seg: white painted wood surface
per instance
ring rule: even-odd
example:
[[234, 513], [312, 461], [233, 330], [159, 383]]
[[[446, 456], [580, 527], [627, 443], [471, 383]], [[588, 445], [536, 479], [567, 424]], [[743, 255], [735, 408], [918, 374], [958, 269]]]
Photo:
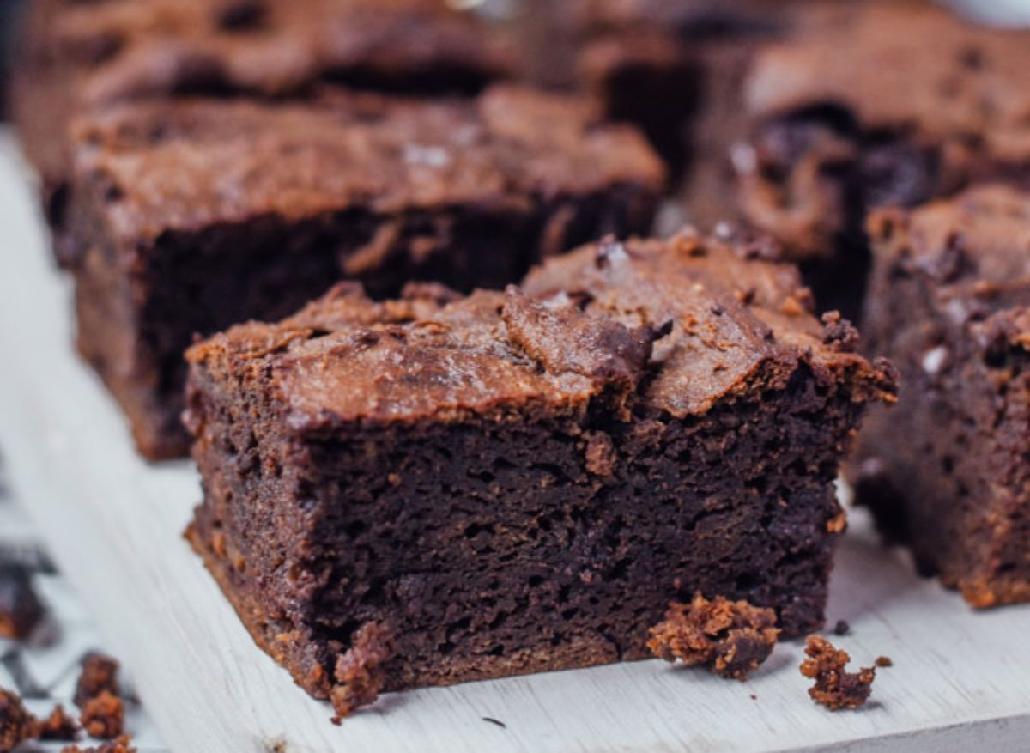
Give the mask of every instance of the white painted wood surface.
[[841, 548], [828, 616], [850, 622], [853, 634], [839, 641], [861, 663], [888, 654], [896, 666], [880, 670], [872, 704], [863, 711], [832, 714], [810, 703], [799, 671], [800, 645], [781, 645], [760, 673], [743, 685], [652, 661], [392, 695], [337, 728], [329, 723], [330, 709], [309, 699], [251, 640], [179, 535], [199, 494], [195, 471], [186, 463], [149, 466], [135, 457], [120, 415], [97, 381], [72, 355], [67, 282], [51, 269], [26, 177], [8, 136], [0, 139], [0, 443], [12, 485], [45, 536], [56, 559], [133, 672], [144, 701], [168, 744], [181, 753], [328, 753], [332, 751], [394, 753], [672, 753], [845, 750], [855, 753], [918, 751], [1015, 753], [1030, 750], [1030, 608], [1013, 608], [974, 615], [958, 597], [914, 576], [901, 553], [882, 550], [859, 514]]

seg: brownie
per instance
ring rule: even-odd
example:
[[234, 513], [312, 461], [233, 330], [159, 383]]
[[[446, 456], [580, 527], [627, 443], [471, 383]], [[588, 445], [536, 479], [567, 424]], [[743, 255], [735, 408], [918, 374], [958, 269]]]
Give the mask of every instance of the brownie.
[[808, 313], [795, 269], [750, 259], [754, 246], [685, 234], [671, 241], [604, 242], [548, 261], [517, 287], [460, 297], [439, 287], [413, 287], [399, 300], [374, 303], [354, 285], [344, 285], [280, 324], [243, 324], [191, 348], [187, 419], [205, 494], [187, 534], [258, 644], [289, 670], [297, 682], [315, 697], [367, 701], [375, 689], [391, 690], [646, 658], [650, 633], [671, 603], [720, 596], [775, 610], [783, 634], [795, 637], [822, 623], [833, 546], [842, 516], [833, 488], [839, 462], [868, 402], [892, 395], [893, 374], [853, 353], [854, 332], [833, 316], [821, 324]]
[[12, 88], [14, 113], [27, 154], [41, 173], [47, 214], [59, 225], [66, 196], [68, 165], [66, 130], [71, 118], [87, 109], [105, 109], [115, 102], [185, 95], [217, 97], [306, 98], [315, 86], [327, 83], [416, 94], [478, 91], [487, 82], [507, 73], [508, 53], [469, 15], [453, 11], [445, 0], [90, 0], [35, 0], [21, 33], [22, 43]]
[[888, 205], [913, 206], [932, 198], [952, 194], [975, 181], [991, 178], [1026, 182], [1030, 177], [1030, 31], [979, 27], [932, 3], [886, 2], [854, 5], [849, 23], [825, 27], [782, 44], [767, 46], [758, 54], [748, 78], [746, 97], [752, 136], [734, 152], [743, 212], [754, 225], [775, 235], [802, 266], [821, 308], [840, 308], [847, 317], [860, 311], [870, 259], [864, 224], [869, 209]]
[[939, 574], [944, 584], [958, 589], [976, 607], [1030, 601], [1030, 387], [1030, 193], [999, 185], [979, 187], [912, 211], [886, 210], [874, 215], [870, 230], [875, 257], [865, 330], [869, 349], [889, 355], [902, 374], [902, 388], [896, 408], [870, 416], [853, 470], [858, 500], [872, 508], [886, 533], [909, 543], [923, 571]]
[[747, 63], [761, 44], [790, 35], [798, 25], [810, 23], [811, 10], [845, 4], [831, 0], [548, 0], [526, 0], [521, 18], [523, 28], [521, 50], [529, 57], [525, 73], [546, 86], [585, 89], [602, 101], [610, 117], [634, 122], [646, 132], [677, 178], [690, 168], [686, 190], [691, 220], [711, 225], [727, 210], [732, 192], [726, 156], [733, 141], [746, 135], [740, 94]]
[[79, 350], [95, 367], [128, 415], [139, 450], [150, 459], [186, 454], [189, 444], [180, 423], [185, 369], [182, 354], [196, 333], [206, 335], [249, 318], [276, 319], [291, 313], [341, 279], [360, 279], [375, 297], [397, 294], [408, 280], [437, 280], [461, 290], [502, 285], [520, 279], [533, 262], [612, 232], [622, 235], [647, 231], [662, 188], [662, 167], [641, 136], [625, 126], [599, 126], [591, 105], [577, 99], [500, 86], [473, 100], [438, 102], [399, 101], [370, 95], [329, 97], [317, 105], [270, 107], [250, 102], [175, 102], [131, 104], [78, 122], [75, 132], [75, 167], [66, 231], [59, 240], [75, 278]]

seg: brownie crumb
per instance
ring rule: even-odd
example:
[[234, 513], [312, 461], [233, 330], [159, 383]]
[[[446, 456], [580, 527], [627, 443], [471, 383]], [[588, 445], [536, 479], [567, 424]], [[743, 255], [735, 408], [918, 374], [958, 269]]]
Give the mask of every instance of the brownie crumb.
[[106, 742], [96, 747], [82, 748], [76, 745], [68, 746], [62, 749], [62, 753], [137, 753], [137, 749], [131, 744], [131, 739], [127, 736], [123, 735], [114, 740]]
[[771, 653], [780, 633], [776, 626], [776, 614], [772, 609], [755, 607], [743, 600], [734, 602], [719, 596], [710, 601], [698, 593], [690, 604], [672, 603], [665, 616], [665, 620], [652, 628], [647, 647], [658, 657], [670, 662], [680, 659], [686, 666], [703, 665], [716, 674], [729, 678], [743, 679], [762, 664]]
[[88, 701], [98, 696], [105, 691], [113, 695], [118, 696], [118, 682], [117, 678], [119, 667], [118, 662], [109, 656], [96, 652], [90, 652], [83, 658], [80, 675], [78, 679], [74, 696], [74, 702], [77, 707], [83, 708]]
[[0, 638], [12, 640], [23, 640], [29, 637], [42, 620], [44, 615], [44, 608], [32, 585], [31, 575], [25, 568], [16, 564], [6, 563], [0, 566]]
[[102, 690], [100, 694], [88, 700], [82, 708], [81, 723], [86, 732], [93, 738], [113, 740], [122, 735], [124, 730], [124, 704], [120, 698], [107, 690]]
[[0, 688], [0, 753], [9, 753], [23, 742], [32, 738], [35, 733], [36, 722], [34, 718], [25, 708], [20, 697], [16, 693]]
[[834, 625], [833, 632], [835, 636], [846, 636], [850, 634], [851, 630], [850, 624], [844, 620], [840, 620]]
[[869, 698], [876, 671], [875, 667], [862, 668], [856, 673], [850, 673], [844, 670], [851, 658], [848, 653], [833, 646], [830, 642], [819, 636], [812, 635], [807, 638], [805, 652], [809, 658], [805, 659], [800, 666], [801, 674], [815, 680], [815, 685], [809, 691], [809, 695], [815, 702], [835, 711], [843, 709], [856, 709], [864, 705]]
[[355, 633], [351, 648], [337, 659], [334, 675], [337, 684], [331, 691], [331, 701], [336, 714], [332, 721], [336, 725], [356, 709], [374, 703], [381, 692], [384, 680], [382, 665], [390, 656], [390, 632], [380, 623], [368, 622]]
[[892, 667], [894, 663], [890, 657], [885, 656], [881, 656], [876, 658], [875, 663], [876, 666], [882, 668]]
[[36, 727], [35, 736], [41, 740], [72, 741], [77, 740], [79, 726], [76, 720], [64, 710], [63, 706], [59, 704], [54, 708], [46, 719], [39, 721]]

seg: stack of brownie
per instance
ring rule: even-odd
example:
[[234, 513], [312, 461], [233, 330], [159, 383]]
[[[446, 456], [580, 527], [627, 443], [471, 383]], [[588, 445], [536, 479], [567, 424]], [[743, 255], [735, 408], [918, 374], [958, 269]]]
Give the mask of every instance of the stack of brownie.
[[[879, 406], [849, 472], [888, 530], [911, 539], [921, 562], [980, 605], [1030, 599], [1026, 356], [1030, 318], [1024, 310], [1030, 241], [1030, 99], [1030, 33], [981, 29], [920, 0], [526, 0], [518, 25], [495, 27], [440, 0], [38, 0], [28, 18], [13, 99], [28, 154], [39, 169], [57, 260], [75, 277], [79, 348], [127, 413], [139, 451], [151, 460], [193, 453], [204, 494], [187, 535], [260, 646], [342, 715], [388, 690], [641, 658], [669, 603], [724, 597], [764, 611], [787, 638], [822, 625], [834, 540], [846, 526], [833, 486], [868, 406], [896, 401], [896, 361], [904, 379], [899, 408]], [[665, 189], [667, 201], [716, 229], [648, 240]], [[871, 336], [863, 341], [837, 308], [854, 317], [866, 303]], [[999, 183], [926, 208], [920, 206], [987, 180]], [[864, 301], [872, 235], [877, 252], [872, 294]]]

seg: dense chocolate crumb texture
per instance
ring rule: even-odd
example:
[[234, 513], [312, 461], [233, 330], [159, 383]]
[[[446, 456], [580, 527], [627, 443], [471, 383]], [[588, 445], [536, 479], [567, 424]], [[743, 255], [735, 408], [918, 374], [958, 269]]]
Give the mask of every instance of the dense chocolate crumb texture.
[[791, 257], [803, 262], [821, 305], [842, 306], [849, 315], [857, 315], [870, 259], [863, 231], [868, 210], [886, 206], [914, 206], [986, 179], [1030, 183], [1030, 31], [980, 27], [935, 3], [899, 2], [851, 3], [848, 23], [819, 25], [787, 42], [764, 47], [757, 56], [747, 81], [745, 98], [753, 130], [748, 142], [739, 144], [733, 152], [743, 213], [750, 223], [777, 236]]
[[121, 736], [124, 732], [125, 718], [125, 710], [123, 701], [116, 695], [107, 690], [102, 690], [96, 695], [85, 701], [82, 706], [80, 720], [82, 728], [92, 738], [113, 740]]
[[[1030, 397], [1030, 191], [989, 184], [912, 211], [886, 210], [875, 215], [870, 223], [875, 259], [867, 326], [868, 347], [894, 360], [903, 375], [901, 400], [891, 415], [872, 414], [851, 471], [859, 501], [872, 507], [884, 532], [910, 543], [921, 570], [939, 574], [944, 584], [959, 589], [970, 604], [979, 607], [1030, 601], [1030, 465], [1026, 457]], [[922, 442], [907, 444], [903, 436], [922, 436]]]
[[721, 676], [742, 680], [757, 669], [771, 654], [780, 634], [775, 611], [767, 608], [756, 608], [744, 601], [731, 601], [719, 596], [710, 601], [698, 593], [689, 604], [672, 603], [662, 622], [652, 628], [648, 648], [658, 657], [670, 662], [681, 661], [687, 666], [700, 665]]
[[45, 609], [32, 584], [31, 574], [22, 566], [11, 563], [0, 563], [0, 637], [12, 640], [25, 640], [45, 617]]
[[19, 696], [13, 692], [0, 688], [0, 753], [10, 753], [23, 742], [31, 739], [35, 736], [36, 721], [24, 706]]
[[876, 667], [863, 668], [854, 673], [845, 670], [851, 658], [847, 652], [838, 649], [822, 637], [812, 634], [806, 641], [805, 653], [807, 657], [800, 666], [800, 671], [804, 676], [815, 680], [814, 686], [808, 690], [813, 701], [833, 711], [861, 708], [868, 701], [876, 674]]
[[[851, 332], [833, 317], [822, 324], [810, 314], [794, 268], [753, 259], [763, 245], [704, 238], [688, 232], [670, 241], [606, 242], [548, 261], [517, 288], [460, 296], [438, 286], [412, 286], [400, 300], [374, 302], [349, 283], [280, 323], [240, 325], [190, 348], [189, 426], [206, 493], [187, 534], [258, 643], [316, 697], [334, 700], [341, 716], [379, 692], [643, 658], [649, 633], [669, 604], [702, 591], [774, 609], [785, 635], [797, 635], [821, 623], [839, 508], [832, 489], [837, 465], [867, 401], [891, 399], [895, 388], [891, 369], [858, 356]], [[723, 553], [747, 550], [751, 555], [740, 564]]]
[[40, 740], [47, 741], [74, 741], [78, 738], [79, 730], [79, 725], [75, 718], [69, 715], [61, 704], [57, 704], [45, 719], [41, 719], [37, 724], [34, 736]]
[[175, 0], [104, 0], [86, 4], [65, 0], [42, 0], [32, 3], [22, 34], [22, 54], [13, 85], [13, 105], [30, 157], [41, 170], [51, 198], [58, 193], [66, 174], [65, 128], [75, 115], [121, 102], [182, 96], [243, 96], [271, 99], [307, 97], [312, 89], [325, 82], [412, 93], [470, 92], [507, 73], [509, 53], [471, 15], [455, 11], [445, 0]]

